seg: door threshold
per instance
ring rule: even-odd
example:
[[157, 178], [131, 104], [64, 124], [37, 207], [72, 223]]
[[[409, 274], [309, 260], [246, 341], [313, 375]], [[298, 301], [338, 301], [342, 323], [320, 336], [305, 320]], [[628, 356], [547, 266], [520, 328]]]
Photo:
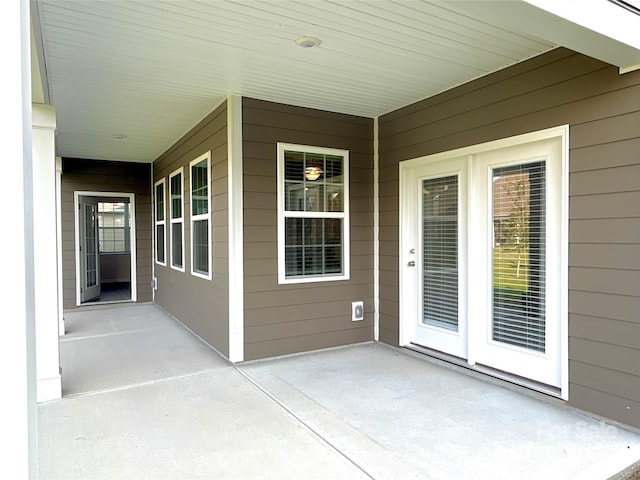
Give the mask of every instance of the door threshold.
[[487, 377], [498, 380], [503, 386], [506, 381], [509, 385], [520, 387], [555, 398], [561, 399], [561, 392], [560, 388], [538, 382], [494, 368], [480, 364], [471, 365], [467, 363], [466, 359], [428, 348], [411, 342], [410, 344], [403, 346], [403, 348], [457, 367], [461, 367], [466, 371], [481, 374], [483, 379], [488, 379]]
[[79, 307], [85, 307], [96, 306], [109, 305], [120, 304], [133, 303], [137, 303], [133, 300], [131, 299], [128, 299], [124, 300], [120, 300], [102, 301], [90, 302], [92, 301], [82, 303], [77, 306]]

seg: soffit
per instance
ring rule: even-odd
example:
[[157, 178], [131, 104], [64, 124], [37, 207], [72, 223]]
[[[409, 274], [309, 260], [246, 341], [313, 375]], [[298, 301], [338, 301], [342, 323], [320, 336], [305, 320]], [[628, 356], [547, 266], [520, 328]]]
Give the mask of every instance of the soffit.
[[[479, 19], [457, 7], [455, 1], [382, 0], [370, 1], [341, 1], [259, 0], [240, 1], [140, 0], [118, 1], [40, 0], [37, 4], [39, 39], [42, 45], [49, 102], [57, 108], [57, 154], [61, 156], [147, 162], [154, 160], [231, 93], [255, 98], [372, 118], [554, 48], [555, 44]], [[304, 35], [318, 36], [322, 42], [318, 48], [304, 49], [297, 46], [294, 39]], [[127, 139], [114, 139], [113, 134], [126, 134]]]

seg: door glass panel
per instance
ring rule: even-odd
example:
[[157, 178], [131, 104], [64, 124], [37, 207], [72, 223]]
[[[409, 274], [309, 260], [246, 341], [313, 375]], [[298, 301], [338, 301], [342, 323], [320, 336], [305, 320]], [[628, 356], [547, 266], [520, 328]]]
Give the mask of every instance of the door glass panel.
[[422, 181], [422, 276], [422, 323], [432, 325], [454, 331], [458, 331], [458, 176], [449, 176]]
[[492, 186], [493, 254], [493, 265], [492, 340], [540, 352], [545, 352], [545, 162], [537, 162], [494, 169]]
[[97, 285], [97, 252], [96, 248], [97, 244], [96, 239], [95, 216], [95, 206], [91, 205], [85, 205], [85, 216], [84, 214], [86, 236], [85, 255], [86, 274], [85, 279], [85, 287], [92, 287]]

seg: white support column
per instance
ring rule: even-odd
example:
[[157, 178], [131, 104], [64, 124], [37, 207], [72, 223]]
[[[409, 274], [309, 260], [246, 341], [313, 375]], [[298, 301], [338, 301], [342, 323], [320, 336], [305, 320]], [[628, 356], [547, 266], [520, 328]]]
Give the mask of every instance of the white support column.
[[0, 411], [0, 451], [2, 455], [2, 472], [13, 479], [37, 478], [37, 413], [35, 391], [35, 331], [33, 306], [32, 223], [30, 185], [31, 181], [31, 105], [29, 1], [6, 1], [0, 3], [0, 29], [3, 45], [0, 54], [2, 73], [0, 80], [0, 100], [2, 121], [3, 191], [5, 198], [2, 218], [6, 228], [0, 236], [0, 249], [3, 253], [3, 266], [0, 278], [0, 304], [2, 308], [2, 336], [0, 340], [0, 377], [2, 384], [2, 407]]
[[62, 336], [66, 334], [65, 330], [63, 310], [63, 286], [62, 263], [62, 239], [61, 200], [61, 187], [62, 165], [62, 161], [61, 157], [56, 157], [55, 161], [56, 179], [55, 177], [56, 200], [56, 221], [57, 265], [57, 288], [58, 314], [59, 335]]
[[228, 230], [229, 258], [229, 360], [233, 362], [239, 362], [244, 360], [244, 281], [243, 252], [243, 161], [242, 138], [242, 97], [235, 95], [229, 95], [227, 99], [228, 167], [228, 212], [229, 226]]
[[61, 398], [62, 394], [59, 355], [58, 284], [57, 211], [55, 141], [56, 118], [54, 109], [51, 105], [33, 104], [32, 133], [33, 157], [33, 191], [35, 304], [36, 328], [37, 402]]

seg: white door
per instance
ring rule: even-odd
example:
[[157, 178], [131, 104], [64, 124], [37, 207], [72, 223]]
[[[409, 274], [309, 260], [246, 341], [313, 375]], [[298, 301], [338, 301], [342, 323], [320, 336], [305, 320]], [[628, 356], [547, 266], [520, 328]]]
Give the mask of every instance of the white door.
[[563, 388], [566, 354], [566, 279], [566, 230], [562, 227], [566, 219], [563, 150], [564, 136], [501, 145], [497, 142], [472, 150], [468, 149], [409, 161], [401, 169], [401, 228], [400, 285], [401, 344], [416, 344], [465, 359], [470, 365], [479, 364], [550, 386]]
[[473, 215], [485, 220], [477, 223], [478, 248], [484, 261], [471, 266], [484, 281], [477, 283], [473, 318], [475, 343], [472, 350], [475, 362], [512, 373], [539, 382], [557, 387], [561, 386], [561, 308], [562, 274], [560, 270], [562, 245], [560, 232], [562, 223], [561, 207], [562, 143], [558, 138], [478, 154], [474, 159], [474, 175], [481, 180]]
[[101, 292], [99, 265], [99, 246], [97, 216], [97, 208], [98, 203], [97, 199], [88, 197], [81, 197], [79, 205], [80, 215], [79, 219], [80, 232], [79, 239], [81, 283], [81, 303], [97, 298]]
[[415, 304], [417, 311], [413, 321], [412, 342], [467, 359], [467, 321], [465, 305], [466, 263], [466, 216], [467, 162], [466, 158], [451, 161], [431, 163], [414, 170], [411, 185], [411, 195], [416, 205], [412, 228], [416, 241], [408, 252], [412, 259], [407, 261], [407, 268], [415, 270], [416, 293]]

